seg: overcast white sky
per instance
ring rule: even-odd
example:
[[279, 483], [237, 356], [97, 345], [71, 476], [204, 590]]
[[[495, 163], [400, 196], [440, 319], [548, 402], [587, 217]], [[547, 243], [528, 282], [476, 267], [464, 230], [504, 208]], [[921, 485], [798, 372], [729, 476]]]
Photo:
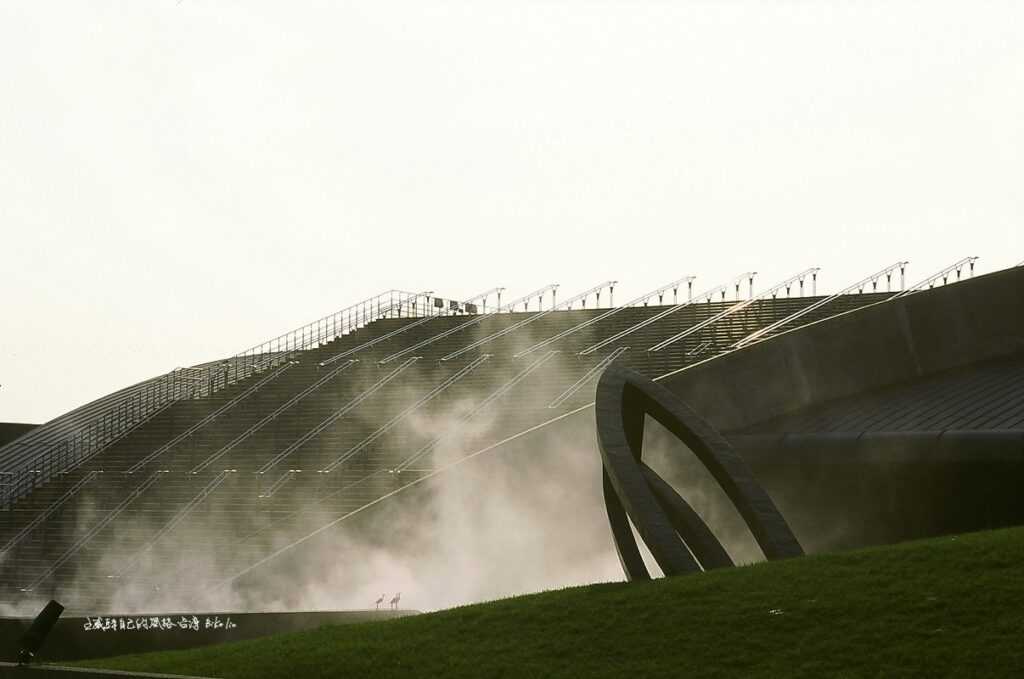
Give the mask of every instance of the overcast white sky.
[[1024, 2], [543, 1], [278, 2], [191, 0], [57, 2], [1, 0], [0, 5], [0, 421], [43, 421], [116, 388], [177, 367], [229, 354], [387, 288], [430, 289], [455, 298], [503, 284], [511, 297], [552, 281], [562, 283], [561, 296], [616, 277], [618, 300], [691, 272], [705, 288], [753, 267], [764, 285], [810, 265], [821, 265], [823, 286], [838, 288], [897, 259], [908, 258], [915, 278], [969, 253], [981, 256], [981, 271], [996, 270], [1023, 260]]

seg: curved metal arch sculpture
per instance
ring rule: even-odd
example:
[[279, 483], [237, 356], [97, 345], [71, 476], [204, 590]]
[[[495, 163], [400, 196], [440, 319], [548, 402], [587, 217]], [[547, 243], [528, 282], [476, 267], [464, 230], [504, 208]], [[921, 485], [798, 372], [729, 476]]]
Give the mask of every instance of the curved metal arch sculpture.
[[681, 496], [642, 461], [642, 446], [645, 415], [650, 415], [689, 447], [726, 493], [745, 522], [768, 560], [803, 555], [803, 550], [772, 500], [754, 478], [748, 466], [721, 434], [668, 389], [632, 370], [613, 364], [604, 371], [598, 383], [595, 405], [598, 445], [603, 460], [603, 480], [605, 504], [616, 548], [628, 580], [650, 579], [629, 524], [630, 519], [665, 575], [670, 576], [733, 565], [726, 551], [697, 514]]

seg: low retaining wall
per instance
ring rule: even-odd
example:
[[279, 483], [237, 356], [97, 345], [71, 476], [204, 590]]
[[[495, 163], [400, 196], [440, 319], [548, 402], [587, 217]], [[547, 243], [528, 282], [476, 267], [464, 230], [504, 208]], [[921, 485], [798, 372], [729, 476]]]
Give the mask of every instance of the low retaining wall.
[[[38, 656], [40, 661], [73, 660], [188, 648], [315, 628], [322, 626], [384, 620], [418, 614], [414, 611], [341, 611], [278, 613], [204, 613], [132, 615], [105, 615], [94, 617], [61, 617], [47, 638]], [[29, 618], [0, 618], [0, 660], [16, 661], [19, 640], [33, 620]]]

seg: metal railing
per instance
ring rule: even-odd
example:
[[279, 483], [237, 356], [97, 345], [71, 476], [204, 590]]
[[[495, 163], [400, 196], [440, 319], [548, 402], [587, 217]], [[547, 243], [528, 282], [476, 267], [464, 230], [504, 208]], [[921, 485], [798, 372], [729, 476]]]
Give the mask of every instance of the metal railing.
[[79, 408], [63, 417], [39, 427], [0, 449], [0, 453], [6, 453], [15, 460], [7, 464], [16, 465], [0, 503], [9, 507], [17, 500], [58, 473], [65, 472], [93, 457], [157, 415], [179, 399], [192, 397], [193, 386], [185, 371], [179, 369], [158, 378], [132, 386]]
[[654, 297], [658, 297], [660, 306], [664, 293], [671, 289], [673, 293], [673, 305], [677, 304], [678, 288], [685, 283], [688, 289], [688, 300], [692, 301], [692, 284], [695, 279], [695, 276], [686, 276], [655, 289], [636, 298], [619, 307], [614, 307], [608, 311], [565, 330], [514, 355], [514, 358], [519, 358], [539, 349], [546, 347], [564, 338], [593, 325], [624, 310], [642, 304], [646, 306], [648, 301]]
[[245, 431], [197, 464], [190, 470], [190, 474], [196, 474], [217, 461], [286, 411], [335, 378], [342, 372], [352, 366], [356, 361], [348, 360], [293, 396], [287, 401], [279, 406]]
[[[384, 342], [435, 319], [438, 316], [426, 316], [418, 320], [410, 323], [404, 324], [399, 328], [335, 355], [321, 362], [321, 366], [326, 365]], [[500, 308], [500, 294], [506, 289], [502, 287], [495, 287], [462, 301], [459, 306], [461, 310], [475, 315], [477, 310], [476, 302], [482, 301], [483, 310], [486, 314], [486, 300], [491, 294], [498, 293]]]
[[144, 556], [148, 552], [166, 535], [191, 514], [194, 509], [220, 486], [227, 477], [230, 472], [225, 470], [218, 473], [166, 523], [142, 546], [134, 552], [117, 571], [113, 577], [122, 578], [127, 572], [135, 569]]
[[630, 349], [630, 347], [618, 347], [588, 370], [583, 376], [548, 404], [547, 408], [552, 409], [560, 407], [563, 403], [574, 395], [584, 386], [589, 382], [593, 380], [609, 365], [621, 355]]
[[316, 347], [330, 340], [347, 334], [381, 318], [426, 316], [442, 313], [431, 301], [431, 293], [388, 290], [242, 351], [224, 361], [216, 361], [189, 368], [177, 368], [168, 373], [98, 399], [54, 419], [0, 448], [0, 466], [14, 477], [4, 488], [0, 503], [9, 506], [57, 473], [68, 471], [116, 442], [176, 401], [208, 396], [250, 376], [282, 363], [294, 352]]
[[382, 365], [405, 356], [451, 335], [476, 325], [487, 319], [505, 311], [510, 312], [514, 311], [515, 306], [521, 303], [527, 304], [535, 296], [541, 297], [550, 290], [553, 299], [559, 284], [549, 284], [509, 303], [493, 312], [482, 314], [456, 326], [431, 337], [425, 339], [411, 346], [394, 353], [378, 361]]
[[225, 413], [257, 391], [267, 383], [275, 379], [292, 367], [294, 363], [287, 363], [262, 378], [244, 391], [192, 425], [185, 430], [138, 461], [126, 471], [129, 475], [135, 473], [170, 449]]
[[162, 472], [154, 472], [134, 489], [115, 507], [104, 515], [100, 520], [54, 561], [28, 585], [22, 591], [32, 591], [58, 570], [94, 537], [126, 510], [128, 506], [140, 496], [161, 477]]
[[865, 287], [870, 284], [877, 290], [878, 281], [885, 277], [891, 283], [891, 277], [898, 269], [903, 282], [907, 261], [900, 261], [888, 266], [881, 270], [850, 285], [845, 288], [810, 305], [784, 318], [774, 322], [744, 337], [732, 345], [732, 349], [739, 349], [763, 338], [767, 335], [812, 312], [855, 290], [863, 293]]
[[436, 314], [438, 308], [429, 303], [432, 292], [415, 293], [397, 290], [390, 290], [316, 320], [289, 332], [263, 342], [237, 354], [234, 358], [258, 360], [278, 353], [302, 350], [317, 346], [330, 340], [340, 337], [381, 318], [392, 317], [416, 317]]
[[582, 302], [584, 307], [587, 298], [591, 295], [596, 293], [598, 304], [600, 291], [607, 287], [612, 290], [617, 281], [606, 281], [572, 297], [559, 304], [554, 304], [547, 310], [543, 310], [529, 317], [495, 332], [488, 336], [471, 343], [441, 358], [440, 361], [449, 361], [501, 337], [511, 333], [544, 317], [562, 308], [570, 309], [575, 302]]
[[397, 465], [393, 471], [400, 473], [409, 469], [411, 465], [439, 446], [443, 441], [454, 436], [460, 425], [467, 422], [493, 402], [505, 394], [549, 361], [559, 352], [556, 350], [552, 350], [535, 360], [511, 379], [489, 395], [470, 410], [459, 417], [452, 427], [442, 435], [437, 437]]
[[284, 460], [310, 440], [332, 425], [339, 419], [362, 403], [410, 367], [420, 360], [419, 357], [410, 357], [396, 368], [326, 418], [313, 428], [301, 436], [259, 468], [256, 473], [262, 475]]
[[59, 498], [52, 503], [27, 524], [0, 549], [0, 562], [2, 562], [6, 555], [34, 530], [51, 516], [86, 485], [92, 481], [99, 472], [91, 471], [80, 479]]
[[296, 473], [301, 473], [301, 470], [295, 469], [289, 469], [276, 479], [273, 483], [260, 493], [259, 497], [265, 499], [272, 497], [276, 492], [295, 476]]
[[711, 340], [705, 340], [693, 348], [687, 351], [685, 355], [689, 360], [699, 356], [712, 347], [715, 343]]
[[489, 353], [480, 356], [447, 378], [389, 420], [371, 434], [330, 463], [319, 470], [322, 474], [330, 472], [368, 447], [382, 436], [399, 424], [402, 420], [439, 395], [490, 358]]
[[970, 256], [962, 259], [927, 277], [921, 281], [909, 287], [895, 295], [889, 299], [894, 299], [919, 292], [927, 287], [932, 288], [941, 278], [944, 285], [949, 283], [949, 279], [951, 275], [955, 274], [956, 278], [956, 282], [960, 280], [964, 268], [969, 267], [970, 277], [973, 277], [975, 262], [980, 258], [976, 256]]
[[798, 283], [802, 297], [805, 282], [807, 278], [811, 278], [815, 291], [817, 275], [820, 270], [820, 267], [811, 267], [769, 288], [763, 292], [746, 300], [741, 301], [713, 316], [648, 348], [647, 352], [657, 352], [716, 323], [745, 309], [761, 299], [765, 299], [770, 296], [775, 298], [781, 290], [785, 289], [788, 296], [793, 285]]
[[[463, 309], [466, 313], [475, 314], [481, 311], [487, 314], [487, 300], [489, 296], [496, 293], [498, 302], [498, 307], [501, 308], [501, 294], [505, 291], [506, 287], [494, 287], [463, 301], [462, 305]], [[478, 309], [477, 302], [482, 303]]]
[[686, 302], [669, 307], [665, 310], [631, 326], [580, 351], [577, 355], [588, 355], [664, 318], [682, 309], [690, 306], [700, 300], [712, 301], [715, 295], [721, 294], [723, 300], [729, 288], [735, 286], [738, 297], [740, 284], [745, 280], [749, 282], [752, 295], [753, 282], [756, 272], [745, 272], [726, 283], [709, 289], [695, 296], [691, 296]]

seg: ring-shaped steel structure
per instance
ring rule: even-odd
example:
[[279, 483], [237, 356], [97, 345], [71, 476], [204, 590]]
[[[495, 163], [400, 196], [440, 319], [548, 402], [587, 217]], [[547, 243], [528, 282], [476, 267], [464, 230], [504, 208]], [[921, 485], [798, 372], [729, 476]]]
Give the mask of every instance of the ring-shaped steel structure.
[[630, 527], [630, 520], [665, 575], [670, 576], [733, 565], [726, 551], [704, 522], [681, 496], [641, 460], [645, 416], [650, 415], [687, 446], [711, 474], [732, 502], [767, 559], [771, 560], [803, 555], [803, 551], [787, 523], [769, 496], [756, 481], [748, 466], [721, 434], [671, 391], [636, 372], [613, 363], [603, 373], [598, 383], [595, 405], [598, 444], [603, 464], [604, 500], [615, 545], [627, 579], [632, 580], [651, 578]]

